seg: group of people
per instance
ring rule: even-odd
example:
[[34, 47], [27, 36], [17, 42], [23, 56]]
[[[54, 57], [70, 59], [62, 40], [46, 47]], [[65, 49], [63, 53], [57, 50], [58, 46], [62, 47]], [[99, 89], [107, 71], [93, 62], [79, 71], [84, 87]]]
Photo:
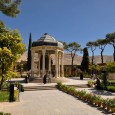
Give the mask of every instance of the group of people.
[[43, 78], [43, 82], [44, 84], [49, 83], [51, 83], [52, 76], [51, 72], [47, 73], [46, 73]]

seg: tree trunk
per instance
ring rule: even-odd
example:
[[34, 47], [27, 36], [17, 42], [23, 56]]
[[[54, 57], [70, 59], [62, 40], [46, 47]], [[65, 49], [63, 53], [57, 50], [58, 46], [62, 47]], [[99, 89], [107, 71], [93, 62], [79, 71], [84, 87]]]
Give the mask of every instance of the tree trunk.
[[0, 89], [1, 91], [4, 79], [4, 65], [2, 63], [2, 72], [1, 70], [2, 74], [2, 78], [0, 84]]
[[2, 73], [2, 78], [0, 84], [0, 91], [2, 89], [3, 81], [3, 79], [4, 77]]
[[94, 60], [94, 52], [92, 50], [92, 65], [95, 63], [93, 62]]
[[103, 65], [103, 49], [101, 52], [101, 62]]

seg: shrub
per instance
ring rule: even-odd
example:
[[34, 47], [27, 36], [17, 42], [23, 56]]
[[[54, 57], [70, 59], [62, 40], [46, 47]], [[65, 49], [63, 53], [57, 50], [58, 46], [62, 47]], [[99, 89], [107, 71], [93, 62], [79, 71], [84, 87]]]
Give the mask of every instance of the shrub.
[[93, 80], [89, 80], [88, 82], [88, 86], [91, 87], [93, 87], [94, 83]]
[[8, 113], [0, 112], [0, 115], [11, 115], [11, 113]]
[[106, 69], [109, 74], [110, 73], [115, 73], [115, 62], [109, 62], [108, 64], [107, 62]]
[[113, 92], [115, 92], [115, 86], [107, 86], [107, 90]]
[[14, 101], [19, 100], [19, 91], [18, 90], [14, 90]]

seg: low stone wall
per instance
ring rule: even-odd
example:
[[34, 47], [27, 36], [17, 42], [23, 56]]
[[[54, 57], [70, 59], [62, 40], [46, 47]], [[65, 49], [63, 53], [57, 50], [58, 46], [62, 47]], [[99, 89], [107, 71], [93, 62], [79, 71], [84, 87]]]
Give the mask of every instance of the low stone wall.
[[110, 80], [115, 80], [115, 73], [109, 73], [108, 78]]

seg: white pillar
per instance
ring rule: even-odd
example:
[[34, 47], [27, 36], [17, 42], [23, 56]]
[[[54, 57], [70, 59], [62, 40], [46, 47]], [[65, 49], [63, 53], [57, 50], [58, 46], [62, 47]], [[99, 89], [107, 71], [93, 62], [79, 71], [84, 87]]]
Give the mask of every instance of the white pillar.
[[58, 77], [60, 77], [60, 55], [59, 53], [58, 58], [59, 62], [57, 63], [59, 64], [58, 67]]
[[61, 74], [63, 78], [64, 76], [64, 67], [63, 62], [64, 52], [62, 52], [61, 59]]
[[31, 50], [31, 77], [34, 77], [34, 55], [35, 51]]
[[40, 78], [40, 60], [41, 54], [38, 54], [38, 75]]
[[55, 63], [56, 63], [55, 68], [56, 72], [55, 77], [58, 77], [58, 67], [59, 69], [58, 64], [58, 50], [56, 50], [55, 53], [56, 60]]
[[48, 55], [49, 59], [49, 70], [51, 73], [51, 59], [50, 54]]
[[45, 52], [47, 51], [43, 50], [42, 51], [43, 58], [42, 61], [42, 77], [44, 77], [45, 73]]

